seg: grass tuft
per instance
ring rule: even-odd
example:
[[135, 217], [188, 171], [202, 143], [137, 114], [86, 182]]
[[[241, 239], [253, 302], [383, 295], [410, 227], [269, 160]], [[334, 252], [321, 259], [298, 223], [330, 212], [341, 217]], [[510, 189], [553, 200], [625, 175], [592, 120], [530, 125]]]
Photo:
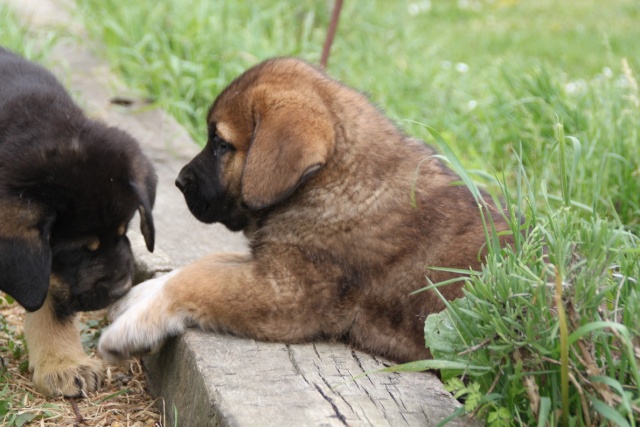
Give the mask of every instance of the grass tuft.
[[[481, 272], [468, 272], [464, 298], [448, 303], [448, 310], [429, 316], [425, 324], [425, 340], [437, 362], [443, 359], [452, 364], [465, 363], [473, 369], [441, 369], [447, 389], [465, 402], [464, 414], [471, 414], [493, 426], [526, 425], [593, 425], [610, 422], [616, 425], [636, 426], [640, 415], [640, 332], [637, 277], [640, 277], [639, 238], [618, 222], [603, 219], [596, 212], [586, 217], [568, 196], [575, 175], [566, 173], [569, 169], [555, 162], [548, 165], [567, 177], [559, 198], [550, 198], [543, 180], [538, 188], [519, 186], [505, 194], [506, 201], [526, 201], [523, 206], [513, 206], [512, 211], [522, 211], [527, 225], [522, 240], [512, 248], [491, 250]], [[525, 174], [516, 182], [531, 183], [537, 181]], [[566, 140], [558, 123], [556, 138]], [[511, 229], [516, 229], [521, 221], [514, 217]], [[556, 147], [559, 151], [563, 145], [559, 140]], [[546, 214], [542, 218], [539, 205]], [[558, 157], [570, 163], [564, 155]]]

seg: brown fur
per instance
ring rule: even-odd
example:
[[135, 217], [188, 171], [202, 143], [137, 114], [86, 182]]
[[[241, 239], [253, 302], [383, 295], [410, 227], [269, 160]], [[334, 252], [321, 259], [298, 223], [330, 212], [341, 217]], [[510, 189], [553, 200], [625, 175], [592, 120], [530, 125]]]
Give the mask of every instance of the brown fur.
[[[135, 331], [141, 343], [154, 331], [180, 331], [162, 325], [166, 318], [185, 318], [200, 327], [264, 340], [294, 343], [323, 338], [343, 340], [360, 349], [398, 361], [408, 361], [429, 357], [422, 330], [427, 315], [443, 310], [444, 304], [434, 292], [411, 293], [434, 282], [450, 279], [456, 275], [428, 267], [480, 268], [485, 238], [477, 204], [467, 188], [456, 183], [460, 179], [442, 164], [431, 147], [404, 134], [362, 95], [300, 60], [283, 58], [267, 61], [247, 71], [226, 88], [213, 104], [208, 115], [209, 141], [205, 149], [184, 168], [177, 180], [192, 213], [203, 222], [222, 222], [233, 230], [242, 229], [249, 239], [251, 254], [212, 254], [180, 270], [163, 288], [160, 297], [142, 307], [125, 298], [117, 320], [127, 318], [114, 326], [101, 349], [119, 357], [142, 350], [128, 332]], [[439, 289], [448, 300], [462, 295], [460, 282]], [[498, 232], [509, 229], [501, 213], [492, 205], [493, 216]]]

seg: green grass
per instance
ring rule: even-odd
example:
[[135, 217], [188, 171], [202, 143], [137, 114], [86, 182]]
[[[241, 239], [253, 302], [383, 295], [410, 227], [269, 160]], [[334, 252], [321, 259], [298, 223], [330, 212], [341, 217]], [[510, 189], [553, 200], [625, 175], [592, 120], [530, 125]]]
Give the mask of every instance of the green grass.
[[[365, 92], [408, 132], [435, 144], [452, 160], [457, 154], [461, 163], [452, 163], [459, 173], [502, 196], [512, 211], [522, 214], [526, 231], [511, 250], [501, 250], [488, 241], [490, 253], [483, 271], [468, 273], [466, 298], [453, 302], [447, 311], [426, 320], [426, 338], [437, 360], [394, 369], [439, 367], [449, 389], [465, 403], [464, 410], [491, 425], [589, 425], [609, 421], [618, 425], [638, 426], [640, 399], [638, 365], [640, 358], [640, 242], [640, 95], [638, 88], [640, 24], [640, 3], [634, 0], [575, 0], [560, 2], [550, 0], [380, 1], [345, 2], [328, 69], [332, 75]], [[207, 108], [220, 90], [244, 69], [270, 56], [295, 55], [317, 63], [331, 12], [327, 0], [231, 2], [218, 0], [167, 1], [77, 0], [78, 14], [101, 53], [140, 97], [151, 98], [174, 115], [200, 144], [206, 136], [204, 118]], [[521, 225], [514, 221], [511, 227], [518, 236]]]
[[[556, 170], [545, 167], [555, 154], [554, 124], [560, 120], [567, 134], [579, 139], [581, 164], [570, 197], [609, 216], [619, 215], [623, 223], [637, 230], [640, 219], [640, 151], [638, 145], [639, 99], [635, 72], [640, 66], [636, 40], [640, 40], [640, 4], [632, 0], [615, 0], [602, 7], [594, 0], [562, 2], [494, 1], [465, 1], [473, 6], [462, 8], [455, 2], [346, 2], [329, 63], [329, 73], [366, 92], [409, 132], [425, 139], [429, 136], [417, 122], [439, 129], [468, 167], [506, 175], [511, 186], [515, 178], [516, 148], [521, 146], [523, 163], [530, 173], [547, 184], [550, 195], [559, 192]], [[330, 16], [328, 2], [308, 0], [291, 4], [264, 0], [255, 2], [193, 1], [188, 8], [178, 1], [76, 0], [91, 35], [104, 43], [103, 53], [112, 65], [141, 96], [151, 98], [174, 115], [200, 144], [205, 141], [204, 117], [209, 105], [222, 88], [243, 70], [268, 56], [295, 55], [317, 63]]]
[[59, 35], [55, 31], [38, 29], [30, 29], [22, 25], [16, 13], [5, 4], [0, 2], [0, 36], [0, 46], [1, 46], [19, 53], [28, 59], [41, 62], [45, 60], [51, 48], [59, 39]]
[[[560, 160], [550, 163], [548, 167], [557, 168], [564, 182], [560, 196], [562, 206], [558, 209], [543, 185], [536, 186], [520, 161], [519, 185], [504, 193], [509, 207], [524, 207], [525, 225], [514, 219], [511, 223], [517, 239], [513, 248], [503, 249], [488, 239], [489, 255], [482, 271], [469, 271], [464, 298], [449, 303], [446, 311], [428, 317], [425, 326], [425, 339], [437, 365], [441, 360], [467, 368], [441, 368], [446, 388], [466, 403], [456, 415], [473, 414], [491, 426], [530, 425], [601, 425], [608, 422], [620, 426], [637, 426], [640, 414], [640, 239], [617, 221], [607, 221], [594, 212], [583, 219], [568, 193], [574, 183], [573, 160], [560, 154]], [[572, 140], [557, 132], [557, 151], [562, 152]], [[446, 142], [439, 136], [438, 141], [443, 150], [447, 150]], [[464, 178], [469, 175], [462, 167], [455, 167]], [[427, 287], [437, 292], [438, 283]]]
[[[464, 85], [479, 75], [491, 75], [493, 66], [503, 63], [521, 64], [531, 58], [559, 66], [571, 78], [590, 78], [601, 72], [604, 67], [620, 70], [620, 57], [629, 57], [633, 68], [638, 66], [636, 39], [640, 39], [640, 30], [636, 24], [640, 16], [640, 5], [632, 0], [616, 0], [603, 7], [595, 0], [572, 1], [559, 4], [553, 1], [524, 2], [495, 0], [473, 2], [481, 5], [480, 10], [462, 9], [455, 2], [403, 1], [345, 2], [337, 39], [333, 48], [330, 68], [333, 74], [349, 83], [372, 93], [373, 97], [398, 117], [425, 118], [422, 112], [439, 102], [430, 87], [442, 85], [442, 78], [449, 80], [447, 95], [473, 95], [466, 89], [455, 94], [455, 88]], [[111, 63], [128, 76], [132, 82], [156, 96], [172, 96], [161, 87], [163, 82], [173, 83], [177, 69], [182, 64], [195, 77], [207, 76], [196, 83], [188, 79], [178, 92], [185, 101], [191, 96], [207, 104], [217, 91], [241, 70], [261, 59], [275, 55], [297, 55], [318, 62], [329, 14], [326, 0], [305, 0], [291, 4], [261, 0], [255, 2], [193, 1], [188, 8], [178, 1], [153, 2], [149, 0], [127, 3], [120, 0], [76, 0], [83, 9], [91, 31], [97, 38], [106, 42]], [[448, 63], [453, 65], [465, 62], [470, 68], [463, 82], [440, 70]], [[191, 83], [203, 91], [192, 95]], [[433, 4], [430, 10], [424, 11], [426, 4]]]

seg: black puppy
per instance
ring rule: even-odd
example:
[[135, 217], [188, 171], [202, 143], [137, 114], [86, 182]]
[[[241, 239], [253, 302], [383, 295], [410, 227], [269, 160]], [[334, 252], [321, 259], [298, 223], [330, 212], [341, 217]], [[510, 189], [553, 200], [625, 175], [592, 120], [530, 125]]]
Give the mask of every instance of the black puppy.
[[126, 293], [132, 285], [133, 257], [126, 233], [128, 225], [136, 210], [140, 212], [141, 227], [148, 250], [154, 250], [154, 230], [152, 214], [157, 179], [150, 161], [144, 156], [135, 140], [125, 132], [86, 117], [51, 72], [0, 47], [0, 290], [7, 292], [28, 311], [25, 320], [25, 331], [34, 386], [45, 395], [79, 396], [98, 388], [103, 374], [102, 362], [87, 357], [82, 348], [78, 329], [75, 323], [76, 313], [105, 307]]

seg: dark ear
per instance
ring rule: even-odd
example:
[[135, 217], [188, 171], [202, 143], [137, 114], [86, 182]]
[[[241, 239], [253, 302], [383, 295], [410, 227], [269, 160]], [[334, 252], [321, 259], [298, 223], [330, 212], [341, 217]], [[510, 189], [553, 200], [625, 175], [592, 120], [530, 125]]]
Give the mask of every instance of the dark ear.
[[[48, 215], [36, 224], [31, 224], [30, 217], [34, 214], [21, 209], [13, 209], [9, 207], [7, 212], [1, 213], [6, 216], [0, 222], [0, 289], [10, 295], [28, 311], [36, 311], [43, 305], [48, 291], [51, 271], [52, 255], [49, 240], [51, 229], [55, 220], [55, 214]], [[8, 229], [9, 223], [13, 223], [14, 228]]]
[[333, 124], [324, 106], [319, 103], [315, 104], [309, 100], [292, 99], [290, 103], [284, 98], [279, 106], [268, 111], [258, 118], [253, 140], [245, 163], [242, 180], [242, 197], [245, 204], [253, 210], [259, 210], [276, 204], [290, 196], [296, 188], [318, 171], [326, 162], [334, 147], [334, 135]]
[[135, 181], [131, 184], [139, 199], [138, 213], [139, 211], [141, 230], [148, 250], [153, 253], [155, 241], [155, 231], [152, 213], [152, 209], [155, 201], [157, 181], [157, 177], [149, 160], [145, 157], [141, 157], [140, 161], [136, 164], [135, 177]]

